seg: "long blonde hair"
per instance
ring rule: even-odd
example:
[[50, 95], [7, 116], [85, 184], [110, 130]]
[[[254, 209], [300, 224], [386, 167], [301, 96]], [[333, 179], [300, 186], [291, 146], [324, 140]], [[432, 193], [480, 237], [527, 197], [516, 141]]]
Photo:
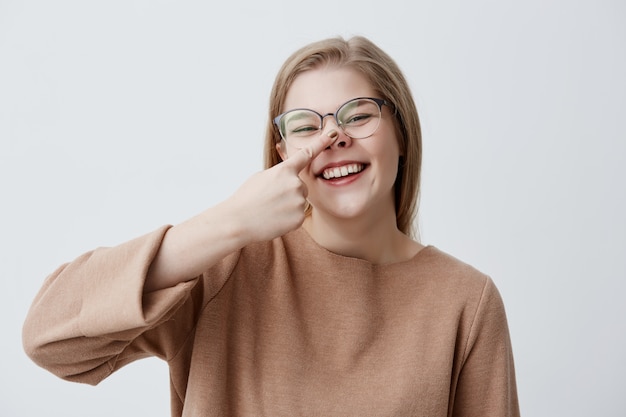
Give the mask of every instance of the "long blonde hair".
[[352, 68], [363, 74], [378, 94], [389, 103], [395, 117], [394, 122], [396, 128], [401, 156], [395, 186], [396, 221], [398, 229], [409, 236], [414, 237], [417, 232], [415, 221], [417, 216], [420, 185], [422, 149], [420, 123], [416, 107], [406, 79], [393, 59], [376, 45], [365, 37], [358, 36], [346, 40], [339, 38], [331, 38], [312, 43], [298, 50], [289, 57], [278, 72], [271, 92], [265, 142], [264, 157], [265, 168], [269, 168], [279, 163], [281, 159], [275, 145], [282, 139], [272, 120], [283, 111], [285, 97], [295, 78], [301, 73], [327, 65]]

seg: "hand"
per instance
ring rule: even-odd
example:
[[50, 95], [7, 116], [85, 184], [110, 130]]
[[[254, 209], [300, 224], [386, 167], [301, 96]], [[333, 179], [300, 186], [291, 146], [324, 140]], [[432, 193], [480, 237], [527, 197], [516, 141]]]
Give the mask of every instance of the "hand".
[[238, 216], [237, 222], [241, 225], [249, 242], [271, 240], [301, 226], [305, 217], [306, 198], [308, 193], [306, 186], [297, 175], [308, 166], [313, 159], [334, 142], [338, 135], [334, 129], [317, 139], [309, 146], [301, 149], [282, 162], [249, 178], [227, 202], [231, 214]]

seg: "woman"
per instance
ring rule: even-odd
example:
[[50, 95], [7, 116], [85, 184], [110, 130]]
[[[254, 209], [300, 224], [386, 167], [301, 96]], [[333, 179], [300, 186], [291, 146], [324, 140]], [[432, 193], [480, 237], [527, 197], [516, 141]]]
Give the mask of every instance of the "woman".
[[406, 81], [392, 59], [364, 37], [347, 40], [331, 39], [308, 45], [291, 56], [279, 72], [271, 96], [265, 151], [267, 169], [251, 177], [231, 198], [179, 225], [163, 228], [114, 248], [98, 248], [57, 269], [47, 280], [33, 304], [24, 327], [24, 347], [34, 361], [65, 379], [95, 384], [131, 361], [156, 354], [170, 366], [172, 416], [240, 415], [445, 416], [515, 416], [519, 414], [510, 341], [504, 309], [498, 291], [488, 277], [435, 248], [425, 247], [410, 237], [419, 189], [421, 140], [418, 116]]

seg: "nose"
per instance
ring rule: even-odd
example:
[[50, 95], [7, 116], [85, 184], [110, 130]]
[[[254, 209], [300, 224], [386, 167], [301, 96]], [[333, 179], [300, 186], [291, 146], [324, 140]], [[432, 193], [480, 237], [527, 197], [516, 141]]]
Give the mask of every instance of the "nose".
[[351, 146], [352, 140], [352, 138], [351, 138], [344, 133], [342, 129], [340, 129], [336, 132], [338, 132], [338, 138], [328, 147], [331, 148], [345, 148]]
[[337, 139], [326, 149], [334, 149], [343, 148], [351, 146], [352, 142], [352, 138], [350, 138], [336, 122], [333, 118], [328, 118], [328, 119], [323, 129], [323, 134], [327, 135], [330, 131], [334, 130], [338, 133]]

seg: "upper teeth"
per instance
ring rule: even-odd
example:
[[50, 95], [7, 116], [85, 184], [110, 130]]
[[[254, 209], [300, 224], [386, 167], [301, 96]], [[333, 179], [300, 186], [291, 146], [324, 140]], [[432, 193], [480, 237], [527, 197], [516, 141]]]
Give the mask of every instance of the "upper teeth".
[[356, 164], [350, 164], [338, 167], [329, 168], [323, 171], [323, 178], [326, 179], [338, 178], [346, 176], [350, 174], [359, 172], [363, 170], [363, 165], [355, 163]]

